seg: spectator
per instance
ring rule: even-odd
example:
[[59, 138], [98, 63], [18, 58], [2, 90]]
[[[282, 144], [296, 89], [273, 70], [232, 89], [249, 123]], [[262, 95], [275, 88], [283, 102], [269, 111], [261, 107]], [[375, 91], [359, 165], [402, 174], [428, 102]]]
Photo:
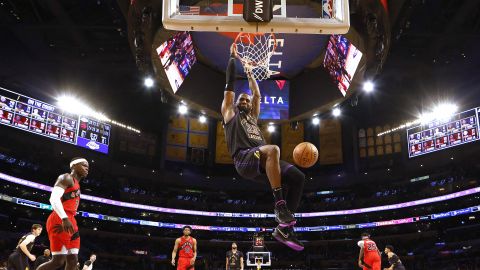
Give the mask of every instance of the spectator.
[[93, 263], [94, 263], [96, 259], [96, 255], [95, 254], [91, 254], [90, 259], [85, 262], [83, 267], [82, 270], [92, 270], [93, 268]]
[[35, 266], [34, 269], [36, 269], [42, 264], [51, 260], [51, 256], [50, 258], [51, 253], [49, 249], [45, 249], [43, 255], [38, 257], [35, 262]]

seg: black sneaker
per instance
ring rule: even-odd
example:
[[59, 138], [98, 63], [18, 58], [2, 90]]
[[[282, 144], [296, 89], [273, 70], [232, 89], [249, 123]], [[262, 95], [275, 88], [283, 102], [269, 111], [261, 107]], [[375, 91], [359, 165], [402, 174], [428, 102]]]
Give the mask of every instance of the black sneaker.
[[296, 224], [296, 220], [293, 215], [288, 209], [285, 202], [283, 200], [276, 203], [274, 211], [275, 213], [275, 218], [276, 222], [280, 224], [281, 226], [286, 227], [292, 226]]
[[280, 242], [286, 245], [292, 249], [297, 251], [301, 251], [304, 249], [304, 245], [298, 240], [294, 232], [293, 227], [283, 227], [279, 225], [280, 226], [277, 226], [272, 234], [273, 237]]

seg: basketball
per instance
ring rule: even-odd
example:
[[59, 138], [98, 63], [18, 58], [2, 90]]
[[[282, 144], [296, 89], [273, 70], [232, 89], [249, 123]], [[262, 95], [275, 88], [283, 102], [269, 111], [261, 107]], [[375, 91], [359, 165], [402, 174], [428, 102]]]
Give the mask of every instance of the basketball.
[[312, 166], [317, 162], [318, 158], [318, 151], [316, 147], [311, 143], [307, 142], [303, 142], [299, 144], [298, 144], [293, 151], [293, 159], [296, 165], [297, 165], [303, 168], [308, 168]]

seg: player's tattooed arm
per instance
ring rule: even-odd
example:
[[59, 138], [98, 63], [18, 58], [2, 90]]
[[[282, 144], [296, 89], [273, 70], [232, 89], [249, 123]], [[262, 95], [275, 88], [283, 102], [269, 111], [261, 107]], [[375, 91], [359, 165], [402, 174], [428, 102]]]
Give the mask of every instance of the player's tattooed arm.
[[257, 81], [255, 80], [250, 72], [248, 72], [247, 75], [249, 83], [249, 88], [251, 89], [252, 93], [252, 114], [257, 120], [260, 113], [260, 105], [261, 95], [259, 87]]
[[224, 92], [224, 98], [222, 103], [221, 112], [223, 117], [224, 123], [228, 123], [235, 115], [234, 106], [235, 94], [234, 90], [235, 76], [235, 61], [236, 56], [233, 44], [230, 49], [230, 58], [227, 66], [226, 73], [226, 86]]

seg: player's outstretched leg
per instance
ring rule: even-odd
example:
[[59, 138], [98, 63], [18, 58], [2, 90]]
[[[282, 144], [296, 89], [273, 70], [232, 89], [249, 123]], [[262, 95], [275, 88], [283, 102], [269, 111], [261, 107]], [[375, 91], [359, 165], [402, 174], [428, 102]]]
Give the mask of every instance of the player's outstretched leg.
[[[275, 229], [272, 236], [280, 242], [295, 250], [300, 251], [304, 249], [303, 245], [296, 237], [293, 226], [297, 222], [289, 208], [288, 210], [287, 203], [283, 197], [282, 180], [282, 171], [281, 164], [285, 171], [285, 184], [293, 184], [293, 182], [299, 182], [303, 190], [303, 174], [298, 175], [299, 181], [291, 181], [297, 179], [287, 179], [295, 174], [286, 174], [289, 170], [291, 166], [280, 161], [280, 149], [274, 145], [266, 145], [259, 148], [261, 155], [261, 163], [266, 173], [273, 191], [275, 202], [274, 212], [276, 221], [280, 224]], [[293, 197], [294, 201], [292, 206], [294, 206], [296, 211], [299, 202], [298, 193], [300, 190], [293, 188], [291, 194], [298, 195]]]
[[[287, 162], [281, 160], [280, 164], [282, 180], [282, 186], [286, 189], [284, 189], [287, 200], [287, 205], [288, 209], [292, 212], [296, 212], [300, 202], [303, 193], [303, 189], [305, 180], [305, 175], [297, 168], [293, 165]], [[304, 249], [303, 244], [297, 240], [294, 230], [293, 226], [278, 226], [272, 234], [278, 241], [282, 242], [291, 248], [295, 250], [300, 251]]]
[[281, 173], [280, 164], [280, 150], [278, 146], [274, 145], [264, 145], [259, 148], [261, 155], [261, 162], [262, 166], [265, 170], [273, 192], [275, 204], [274, 210], [275, 214], [275, 219], [280, 225], [285, 226], [289, 226], [294, 225], [296, 221], [292, 213], [288, 210], [286, 201], [283, 196]]
[[64, 266], [66, 261], [66, 255], [62, 255], [54, 255], [52, 256], [52, 260], [49, 261], [40, 265], [37, 269], [38, 270], [53, 270], [58, 269]]

